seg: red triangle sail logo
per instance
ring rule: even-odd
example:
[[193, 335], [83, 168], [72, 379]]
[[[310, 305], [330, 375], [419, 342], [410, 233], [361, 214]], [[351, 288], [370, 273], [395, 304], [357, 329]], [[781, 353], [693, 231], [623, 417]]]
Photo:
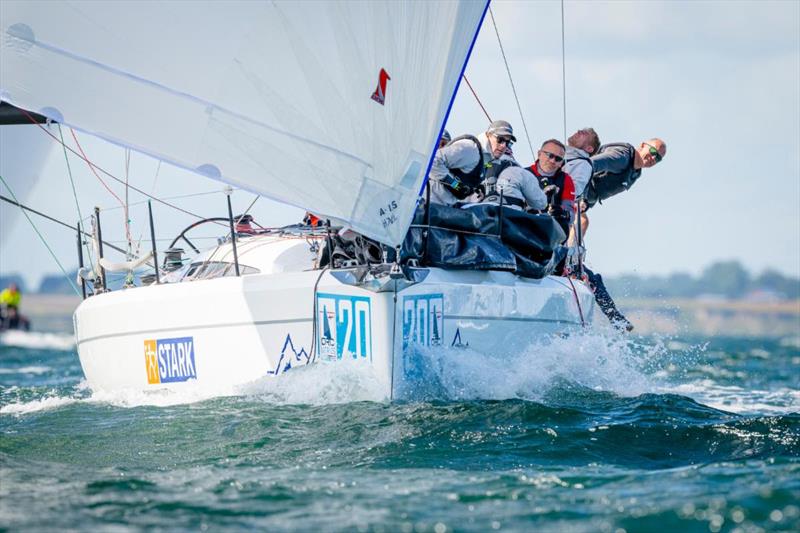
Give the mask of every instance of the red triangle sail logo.
[[389, 75], [386, 70], [382, 68], [379, 74], [378, 86], [372, 95], [371, 98], [378, 103], [385, 106], [386, 91], [387, 85], [387, 81], [391, 79]]

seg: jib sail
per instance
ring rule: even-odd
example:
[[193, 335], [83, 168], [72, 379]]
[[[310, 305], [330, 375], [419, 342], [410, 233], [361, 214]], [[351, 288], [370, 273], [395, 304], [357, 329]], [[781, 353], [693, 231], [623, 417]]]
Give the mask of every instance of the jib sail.
[[370, 2], [166, 2], [22, 1], [4, 0], [0, 6], [0, 99], [12, 104], [199, 173], [344, 222], [360, 232], [387, 244], [399, 244], [405, 236], [435, 141], [486, 7], [485, 1], [439, 2], [374, 1]]

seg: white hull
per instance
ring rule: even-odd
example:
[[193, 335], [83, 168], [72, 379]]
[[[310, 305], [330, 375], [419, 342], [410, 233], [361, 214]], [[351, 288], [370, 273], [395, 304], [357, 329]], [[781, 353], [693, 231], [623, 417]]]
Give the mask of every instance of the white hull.
[[75, 312], [75, 329], [80, 361], [89, 384], [94, 390], [138, 390], [179, 389], [195, 384], [212, 387], [234, 386], [267, 377], [275, 377], [310, 362], [356, 359], [370, 368], [388, 400], [408, 396], [408, 388], [403, 386], [414, 371], [414, 345], [452, 346], [467, 345], [479, 352], [491, 352], [498, 344], [511, 353], [521, 351], [539, 337], [580, 327], [582, 314], [588, 321], [595, 303], [587, 286], [574, 281], [575, 291], [566, 278], [525, 279], [506, 272], [448, 271], [431, 268], [423, 281], [398, 291], [376, 292], [340, 282], [329, 270], [263, 274], [157, 285], [96, 295], [83, 302]]

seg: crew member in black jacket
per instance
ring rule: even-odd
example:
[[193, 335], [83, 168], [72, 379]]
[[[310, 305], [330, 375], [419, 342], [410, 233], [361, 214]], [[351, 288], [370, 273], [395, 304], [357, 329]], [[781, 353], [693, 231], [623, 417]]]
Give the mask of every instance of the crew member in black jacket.
[[[584, 212], [598, 203], [631, 188], [640, 177], [644, 168], [649, 168], [660, 162], [666, 156], [666, 143], [657, 137], [640, 144], [638, 148], [626, 143], [612, 143], [601, 146], [596, 155], [591, 157], [593, 169], [592, 177], [584, 190], [581, 207]], [[595, 290], [595, 297], [601, 309], [615, 327], [631, 331], [634, 327], [617, 308], [606, 288], [600, 274], [584, 268], [590, 282]], [[584, 236], [588, 227], [588, 218], [583, 216], [581, 232]]]

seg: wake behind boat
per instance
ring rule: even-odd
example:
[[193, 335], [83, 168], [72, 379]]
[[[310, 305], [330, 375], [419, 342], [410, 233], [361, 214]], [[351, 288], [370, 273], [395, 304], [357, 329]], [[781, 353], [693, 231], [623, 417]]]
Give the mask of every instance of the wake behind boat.
[[[74, 316], [79, 357], [90, 386], [99, 389], [174, 389], [192, 384], [233, 385], [283, 373], [308, 363], [354, 359], [370, 366], [388, 398], [399, 398], [416, 371], [415, 350], [421, 346], [502, 347], [510, 352], [522, 351], [536, 337], [568, 331], [585, 323], [594, 303], [591, 291], [580, 281], [551, 275], [562, 258], [564, 233], [551, 218], [492, 205], [466, 211], [420, 202], [435, 148], [488, 4], [480, 2], [405, 4], [394, 2], [316, 4], [312, 13], [303, 4], [203, 4], [189, 11], [183, 24], [174, 25], [165, 5], [87, 3], [91, 18], [68, 6], [9, 2], [4, 11], [0, 79], [13, 81], [0, 87], [3, 101], [217, 180], [310, 210], [327, 225], [242, 233], [233, 227], [245, 220], [229, 212], [230, 238], [175, 270], [159, 261], [154, 236], [152, 253], [115, 264], [104, 258], [82, 270], [83, 279], [95, 293], [81, 304]], [[132, 271], [149, 263], [156, 270], [146, 286], [108, 292], [106, 270]], [[102, 259], [102, 234], [97, 212], [91, 238]], [[94, 87], [114, 87], [95, 98], [86, 99]], [[141, 27], [150, 28], [147, 39], [141, 38]]]

